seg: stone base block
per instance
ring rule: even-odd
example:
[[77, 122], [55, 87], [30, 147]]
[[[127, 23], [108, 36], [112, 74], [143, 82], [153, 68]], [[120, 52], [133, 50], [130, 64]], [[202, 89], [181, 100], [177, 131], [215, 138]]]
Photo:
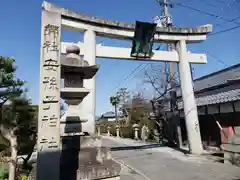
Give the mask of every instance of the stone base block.
[[[84, 136], [76, 140], [74, 136], [72, 140], [67, 139], [67, 142], [62, 150], [61, 154], [61, 158], [60, 165], [56, 164], [54, 165], [59, 166], [60, 170], [60, 180], [96, 180], [100, 179], [105, 180], [119, 180], [120, 178], [121, 165], [118, 163], [112, 160], [109, 148], [103, 147], [101, 141], [100, 137], [96, 137]], [[35, 165], [28, 179], [29, 180], [36, 180], [36, 167]], [[48, 160], [51, 161], [51, 159]]]
[[111, 160], [109, 161], [104, 163], [100, 165], [95, 165], [86, 167], [80, 167], [77, 172], [77, 180], [93, 180], [104, 179], [108, 179], [115, 178], [120, 176], [121, 165], [120, 165], [115, 162]]
[[87, 180], [108, 179], [112, 179], [120, 177], [121, 165], [111, 159], [110, 148], [102, 147], [100, 137], [94, 137], [86, 136], [82, 138], [79, 149], [73, 148], [68, 148], [70, 149], [65, 148], [62, 152], [61, 165], [61, 180], [71, 180], [69, 179], [78, 180]]

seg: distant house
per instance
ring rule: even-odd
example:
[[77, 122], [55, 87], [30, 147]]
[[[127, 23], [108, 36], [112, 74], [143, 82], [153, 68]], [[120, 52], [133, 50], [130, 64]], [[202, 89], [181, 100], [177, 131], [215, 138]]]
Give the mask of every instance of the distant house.
[[[116, 121], [116, 117], [114, 112], [110, 111], [109, 112], [103, 113], [99, 118], [97, 121], [100, 122], [112, 122]], [[117, 120], [121, 121], [123, 119], [123, 115], [119, 113], [118, 116], [119, 119]]]
[[[227, 68], [207, 75], [194, 80], [193, 82], [196, 101], [198, 111], [200, 128], [202, 139], [205, 145], [213, 146], [217, 146], [219, 147], [227, 143], [230, 136], [234, 133], [239, 133], [240, 121], [240, 64], [237, 64]], [[186, 130], [184, 120], [183, 104], [181, 94], [181, 87], [176, 87], [177, 94], [178, 108], [180, 112], [182, 131], [186, 139]], [[170, 110], [169, 105], [166, 110]], [[222, 127], [223, 131], [220, 130]]]
[[104, 113], [103, 113], [100, 118], [105, 120], [108, 121], [115, 121], [116, 120], [115, 113], [111, 111], [108, 112]]

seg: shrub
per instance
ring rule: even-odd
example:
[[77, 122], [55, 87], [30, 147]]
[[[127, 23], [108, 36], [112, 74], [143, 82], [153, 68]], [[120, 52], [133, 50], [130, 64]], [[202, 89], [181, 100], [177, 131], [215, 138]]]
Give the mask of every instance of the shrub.
[[154, 133], [155, 132], [151, 129], [149, 130], [148, 139], [151, 140], [155, 140]]
[[100, 128], [100, 132], [103, 133], [107, 133], [107, 127], [103, 125], [101, 125]]
[[121, 127], [120, 132], [121, 136], [124, 138], [129, 138], [133, 139], [134, 138], [134, 134], [132, 126], [123, 126], [125, 127]]
[[17, 178], [20, 180], [27, 180], [29, 178], [25, 175], [21, 175]]
[[116, 136], [116, 127], [115, 126], [111, 126], [110, 133], [112, 136]]
[[0, 168], [0, 180], [7, 180], [8, 178], [8, 173], [9, 173], [6, 167], [2, 166]]

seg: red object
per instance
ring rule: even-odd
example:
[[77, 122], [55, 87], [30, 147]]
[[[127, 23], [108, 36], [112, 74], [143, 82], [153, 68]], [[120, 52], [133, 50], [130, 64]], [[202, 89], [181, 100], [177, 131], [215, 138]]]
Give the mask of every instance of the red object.
[[232, 126], [231, 125], [228, 129], [228, 136], [234, 136], [235, 134], [234, 130]]
[[230, 136], [231, 137], [235, 135], [234, 128], [231, 126], [227, 127], [223, 127], [222, 131], [221, 132], [221, 140], [222, 144], [228, 144], [228, 140]]

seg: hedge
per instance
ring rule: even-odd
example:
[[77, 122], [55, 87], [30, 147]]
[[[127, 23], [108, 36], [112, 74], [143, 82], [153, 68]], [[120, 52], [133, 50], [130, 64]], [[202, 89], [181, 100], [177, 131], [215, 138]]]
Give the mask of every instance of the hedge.
[[120, 128], [120, 136], [124, 138], [129, 138], [133, 139], [134, 137], [134, 132], [132, 126], [124, 126]]

